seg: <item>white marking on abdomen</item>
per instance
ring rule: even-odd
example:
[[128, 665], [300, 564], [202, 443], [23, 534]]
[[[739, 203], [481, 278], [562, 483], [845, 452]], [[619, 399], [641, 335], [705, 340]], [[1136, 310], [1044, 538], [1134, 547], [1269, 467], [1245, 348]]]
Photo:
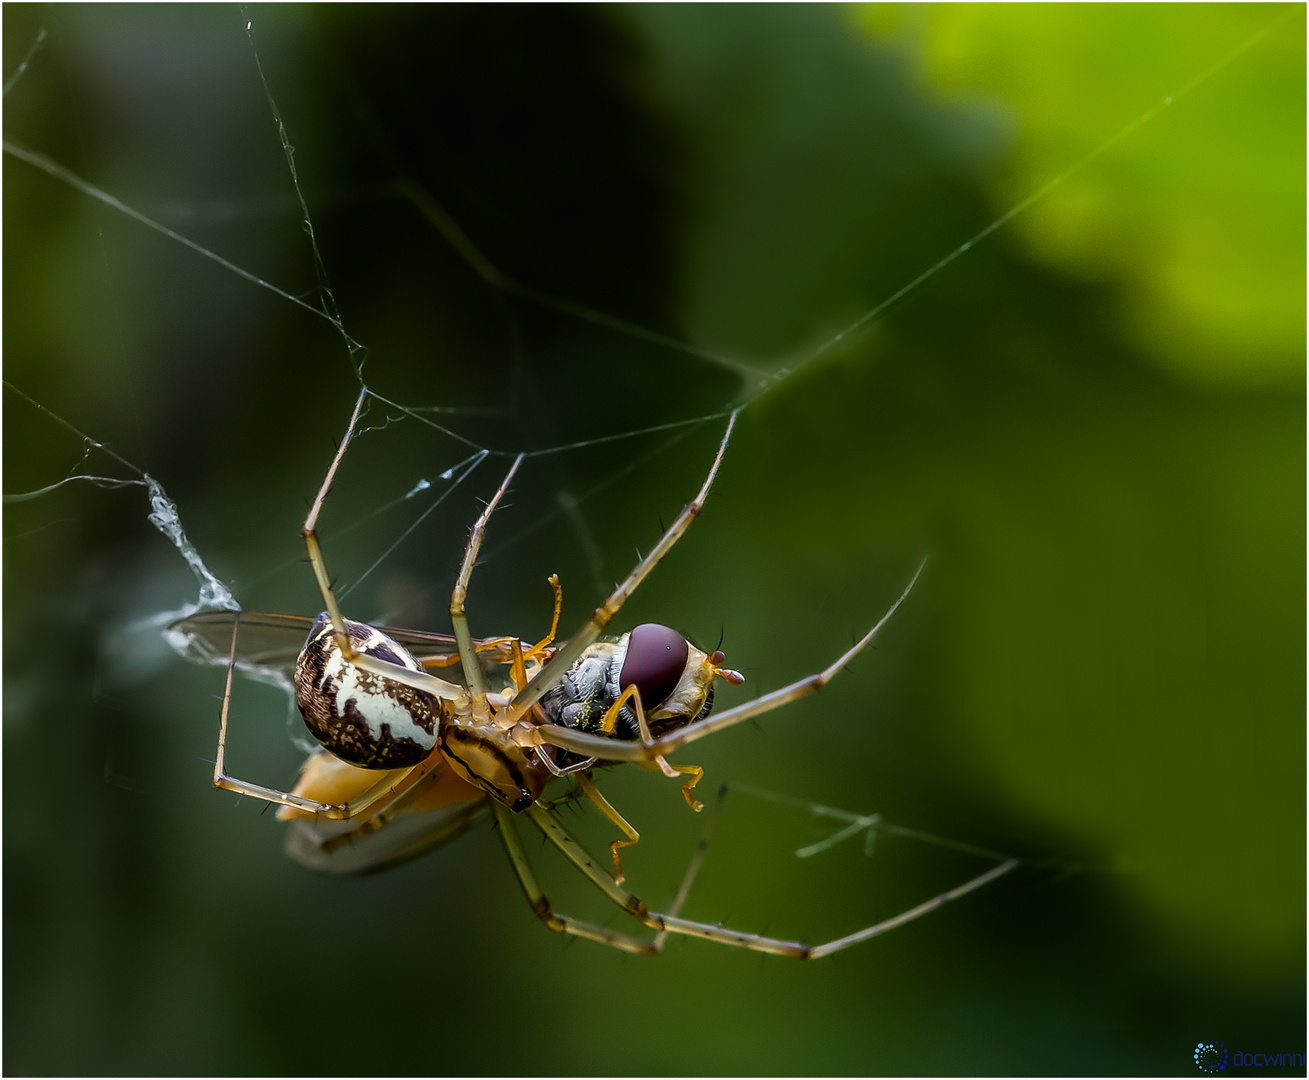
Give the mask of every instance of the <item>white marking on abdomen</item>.
[[429, 733], [416, 723], [408, 711], [392, 696], [373, 688], [379, 685], [386, 686], [385, 680], [362, 671], [345, 660], [340, 650], [333, 648], [324, 666], [322, 684], [324, 688], [336, 681], [338, 688], [336, 695], [336, 713], [339, 718], [345, 719], [347, 702], [353, 698], [357, 712], [364, 720], [374, 741], [380, 743], [384, 736], [382, 725], [388, 725], [392, 739], [408, 739], [427, 749], [434, 748], [436, 741], [436, 732]]

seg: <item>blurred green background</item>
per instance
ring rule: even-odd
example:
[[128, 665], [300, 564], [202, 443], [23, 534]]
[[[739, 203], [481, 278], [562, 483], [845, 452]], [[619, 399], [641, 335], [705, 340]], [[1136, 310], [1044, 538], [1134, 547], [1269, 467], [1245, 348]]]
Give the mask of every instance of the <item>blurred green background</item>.
[[[695, 746], [710, 791], [723, 780], [862, 813], [1024, 857], [1024, 870], [888, 936], [812, 965], [679, 941], [655, 962], [552, 936], [528, 912], [495, 836], [484, 830], [403, 869], [363, 880], [315, 877], [284, 858], [273, 815], [209, 787], [222, 672], [182, 664], [139, 621], [194, 601], [198, 588], [177, 551], [148, 523], [145, 491], [75, 483], [5, 508], [4, 676], [5, 1071], [11, 1073], [1189, 1073], [1201, 1038], [1241, 1051], [1305, 1052], [1305, 11], [1298, 6], [138, 8], [4, 6], [4, 77], [11, 78], [43, 26], [49, 35], [5, 98], [5, 134], [251, 274], [312, 301], [316, 272], [259, 68], [282, 114], [334, 294], [374, 390], [495, 451], [559, 446], [704, 416], [749, 400], [704, 516], [624, 611], [623, 626], [658, 619], [723, 649], [749, 680], [734, 702], [822, 667], [882, 613], [926, 554], [929, 569], [882, 638], [819, 696]], [[342, 339], [326, 321], [7, 153], [4, 163], [4, 359], [9, 382], [162, 482], [203, 559], [249, 609], [319, 611], [298, 531], [358, 391]], [[646, 551], [705, 475], [722, 420], [530, 458], [493, 526], [469, 599], [474, 634], [540, 634], [549, 615], [548, 573], [562, 574], [568, 628]], [[324, 513], [328, 566], [348, 586], [405, 537], [346, 600], [351, 615], [438, 630], [466, 532], [508, 461], [492, 456], [409, 534], [468, 446], [375, 405]], [[868, 857], [857, 839], [801, 862], [793, 852], [833, 831], [813, 814], [736, 794], [728, 796], [688, 916], [816, 942], [852, 931], [981, 872], [986, 862], [888, 838]], [[659, 776], [614, 770], [601, 785], [646, 837], [626, 859], [632, 888], [667, 905], [703, 824]], [[11, 392], [5, 393], [4, 492], [29, 492], [73, 474], [129, 475]], [[247, 779], [289, 786], [301, 757], [284, 699], [266, 687], [238, 684], [228, 766]], [[530, 840], [556, 907], [622, 928], [623, 918]], [[1068, 179], [833, 346], [825, 343], [1069, 168]], [[451, 236], [522, 287], [486, 280]], [[584, 813], [574, 827], [601, 851], [609, 829]]]

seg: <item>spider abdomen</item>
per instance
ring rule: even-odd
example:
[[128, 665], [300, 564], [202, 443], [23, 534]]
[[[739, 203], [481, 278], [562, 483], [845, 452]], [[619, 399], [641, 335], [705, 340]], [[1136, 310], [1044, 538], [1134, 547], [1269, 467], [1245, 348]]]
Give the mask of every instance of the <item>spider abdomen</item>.
[[[344, 658], [325, 613], [315, 621], [296, 664], [294, 681], [297, 704], [310, 732], [323, 746], [346, 762], [366, 768], [385, 769], [409, 767], [423, 761], [435, 747], [443, 709], [442, 702], [431, 694], [359, 669]], [[361, 653], [417, 671], [423, 670], [406, 649], [388, 636], [365, 624], [345, 620], [345, 629], [352, 646]]]

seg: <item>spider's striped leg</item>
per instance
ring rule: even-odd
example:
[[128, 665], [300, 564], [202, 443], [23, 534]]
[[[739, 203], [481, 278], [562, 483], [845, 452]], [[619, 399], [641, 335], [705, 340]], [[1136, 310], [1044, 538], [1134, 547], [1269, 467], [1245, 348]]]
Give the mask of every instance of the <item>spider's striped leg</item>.
[[[561, 678], [589, 645], [596, 640], [626, 600], [677, 541], [700, 513], [723, 459], [739, 410], [733, 412], [708, 475], [695, 499], [685, 507], [657, 543], [584, 625], [516, 697], [512, 705], [512, 716], [515, 721], [522, 720], [546, 690]], [[583, 757], [592, 755], [590, 750]]]
[[[506, 636], [476, 640], [474, 649], [475, 653], [496, 652], [499, 656], [495, 663], [511, 663], [512, 656], [506, 658], [503, 650], [517, 647], [526, 660], [534, 659], [548, 648], [556, 637], [562, 604], [562, 591], [557, 574], [553, 574], [547, 579], [554, 592], [554, 604], [551, 627], [545, 638], [530, 647], [517, 638]], [[435, 654], [422, 659], [423, 666], [450, 666], [461, 661], [457, 650], [452, 653]]]
[[[545, 638], [530, 647], [516, 637], [501, 637], [481, 640], [475, 643], [474, 652], [479, 655], [488, 652], [498, 654], [493, 663], [506, 664], [510, 667], [512, 684], [517, 692], [527, 684], [526, 662], [543, 654], [553, 641], [557, 631], [562, 602], [562, 592], [557, 575], [551, 575], [548, 580], [554, 591], [554, 607], [551, 627]], [[456, 653], [422, 661], [424, 666], [450, 666], [463, 660], [457, 651]]]
[[822, 688], [871, 642], [891, 618], [912, 589], [924, 567], [922, 563], [900, 596], [868, 633], [821, 672], [807, 676], [775, 691], [684, 727], [647, 743], [608, 739], [556, 725], [540, 725], [527, 737], [584, 755], [612, 761], [652, 762], [672, 753], [684, 745], [797, 700]]
[[[533, 910], [551, 929], [595, 941], [624, 951], [653, 956], [660, 952], [668, 937], [668, 931], [659, 931], [651, 942], [553, 912], [548, 900], [540, 889], [530, 865], [513, 814], [494, 800], [488, 800], [496, 815], [499, 831], [521, 886]], [[683, 906], [701, 866], [710, 838], [713, 819], [712, 815], [686, 871], [670, 909], [670, 915], [675, 917]]]
[[328, 613], [336, 643], [345, 659], [365, 671], [424, 691], [444, 700], [459, 701], [468, 697], [463, 688], [422, 671], [416, 672], [363, 653], [355, 648], [345, 630], [345, 623], [327, 571], [317, 531], [317, 521], [340, 464], [352, 439], [365, 401], [369, 394], [367, 387], [362, 387], [354, 407], [346, 432], [325, 476], [302, 529], [311, 565]]
[[912, 921], [999, 878], [1019, 866], [1019, 860], [1011, 858], [955, 888], [932, 898], [904, 912], [841, 938], [818, 945], [788, 941], [681, 918], [675, 914], [651, 912], [640, 898], [624, 889], [597, 864], [552, 813], [534, 804], [526, 811], [545, 835], [580, 871], [617, 904], [642, 923], [661, 933], [676, 933], [754, 951], [803, 959], [814, 959], [837, 952]]
[[504, 495], [525, 455], [518, 454], [498, 490], [477, 520], [470, 534], [460, 572], [451, 595], [450, 615], [470, 697], [473, 717], [481, 724], [490, 720], [490, 710], [486, 700], [486, 689], [469, 630], [465, 610], [467, 588], [489, 518]]
[[368, 391], [366, 387], [361, 387], [348, 426], [310, 510], [302, 530], [312, 567], [327, 609], [338, 645], [346, 659], [353, 662], [359, 654], [353, 648], [345, 631], [344, 620], [327, 572], [316, 527], [317, 520], [338, 468], [353, 437]]
[[657, 950], [653, 944], [631, 936], [554, 912], [547, 898], [537, 882], [512, 813], [497, 801], [491, 800], [492, 810], [496, 817], [501, 838], [524, 893], [535, 914], [552, 930], [584, 938], [628, 952], [643, 955], [655, 955]]
[[324, 803], [297, 794], [263, 786], [229, 776], [225, 771], [225, 754], [237, 643], [240, 621], [239, 612], [233, 624], [232, 644], [227, 667], [227, 673], [220, 714], [220, 727], [214, 767], [214, 787], [327, 818], [348, 819], [358, 816], [384, 800], [392, 799], [407, 790], [434, 766], [433, 757], [410, 768], [376, 771], [377, 780], [357, 795], [339, 804]]

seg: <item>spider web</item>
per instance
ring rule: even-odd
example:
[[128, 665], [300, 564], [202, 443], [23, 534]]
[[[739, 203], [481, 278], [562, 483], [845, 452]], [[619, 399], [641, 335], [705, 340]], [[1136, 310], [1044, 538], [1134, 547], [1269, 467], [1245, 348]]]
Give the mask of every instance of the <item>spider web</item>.
[[[520, 453], [531, 459], [548, 459], [600, 448], [618, 448], [606, 461], [597, 481], [580, 492], [558, 487], [553, 493], [553, 505], [528, 525], [499, 522], [486, 559], [541, 530], [566, 528], [589, 558], [598, 585], [597, 549], [586, 512], [634, 470], [699, 429], [720, 425], [735, 410], [750, 410], [815, 364], [838, 354], [891, 310], [989, 237], [1245, 53], [1273, 28], [1268, 25], [1125, 123], [1118, 131], [848, 322], [819, 336], [786, 357], [746, 357], [646, 326], [521, 280], [492, 260], [412, 175], [392, 176], [383, 192], [360, 190], [326, 198], [409, 202], [431, 230], [424, 243], [448, 248], [499, 311], [502, 333], [510, 339], [490, 363], [496, 367], [523, 359], [533, 344], [523, 342], [523, 324], [543, 312], [575, 326], [596, 328], [630, 352], [638, 344], [656, 349], [655, 363], [669, 363], [668, 353], [689, 362], [683, 369], [691, 382], [708, 382], [712, 388], [684, 406], [663, 406], [681, 416], [655, 423], [628, 424], [629, 415], [642, 411], [621, 388], [602, 415], [581, 422], [596, 433], [572, 438], [578, 427], [562, 424], [562, 440], [486, 436], [494, 420], [459, 429], [447, 422], [451, 417], [522, 417], [525, 402], [462, 407], [410, 396], [408, 385], [382, 392], [373, 381], [368, 346], [354, 335], [332, 285], [333, 270], [324, 256], [295, 145], [263, 66], [255, 18], [245, 11], [243, 28], [252, 85], [259, 90], [284, 160], [283, 192], [265, 197], [283, 219], [294, 217], [303, 233], [300, 277], [308, 265], [316, 284], [309, 290], [278, 284], [273, 275], [255, 271], [78, 174], [53, 157], [22, 142], [5, 140], [5, 153], [59, 181], [123, 220], [154, 232], [193, 257], [211, 262], [234, 280], [325, 323], [336, 338], [344, 366], [367, 394], [355, 441], [402, 422], [417, 429], [440, 454], [428, 475], [399, 475], [392, 492], [336, 530], [348, 532], [404, 507], [412, 517], [366, 566], [339, 587], [344, 599], [386, 564], [456, 492], [493, 462], [504, 464]], [[155, 623], [208, 607], [238, 605], [235, 596], [210, 570], [184, 532], [176, 504], [145, 469], [48, 410], [15, 386], [10, 389], [82, 441], [85, 458], [105, 454], [128, 473], [121, 478], [98, 477], [73, 469], [63, 479], [8, 499], [27, 502], [78, 479], [108, 486], [140, 485], [149, 493], [151, 523], [169, 539], [199, 582], [197, 599], [158, 616]], [[234, 219], [261, 213], [239, 197], [162, 206], [174, 220]], [[6, 96], [18, 85], [48, 39], [43, 26], [4, 86]], [[599, 368], [585, 368], [581, 378], [620, 381], [619, 360], [608, 339]], [[630, 451], [627, 446], [663, 436], [653, 450]], [[265, 576], [283, 573], [286, 563], [265, 570]], [[349, 398], [342, 394], [336, 398], [339, 413]]]
[[[386, 65], [405, 27], [344, 25], [306, 49], [295, 43], [307, 16], [256, 12], [218, 18], [204, 79], [157, 68], [102, 106], [77, 87], [80, 128], [63, 147], [43, 144], [41, 117], [6, 136], [5, 151], [23, 196], [68, 200], [79, 233], [96, 235], [95, 254], [80, 269], [98, 289], [52, 354], [91, 356], [82, 393], [65, 393], [49, 371], [28, 370], [10, 388], [43, 424], [69, 434], [67, 471], [22, 466], [11, 506], [50, 502], [78, 482], [145, 491], [148, 521], [172, 546], [171, 563], [145, 558], [114, 598], [108, 669], [125, 686], [165, 663], [153, 639], [173, 619], [210, 606], [313, 612], [319, 610], [298, 531], [361, 386], [367, 403], [320, 527], [345, 611], [366, 620], [438, 628], [467, 527], [516, 454], [527, 457], [508, 504], [496, 514], [471, 593], [474, 633], [536, 633], [550, 610], [544, 575], [557, 570], [565, 582], [565, 626], [582, 618], [699, 485], [728, 415], [740, 409], [743, 424], [727, 466], [750, 478], [774, 428], [799, 428], [804, 470], [845, 509], [827, 475], [849, 466], [823, 457], [822, 422], [795, 413], [819, 373], [877, 365], [893, 346], [885, 322], [957, 274], [994, 268], [996, 233], [1236, 62], [1272, 28], [1243, 40], [1155, 99], [999, 215], [975, 198], [910, 223], [902, 249], [833, 256], [834, 271], [849, 269], [849, 284], [820, 296], [806, 286], [809, 250], [787, 222], [724, 213], [711, 229], [777, 232], [795, 262], [775, 261], [770, 272], [793, 272], [794, 306], [774, 304], [753, 278], [725, 287], [716, 316], [678, 292], [678, 223], [705, 211], [663, 168], [702, 166], [705, 188], [731, 185], [730, 165], [698, 163], [678, 141], [675, 94], [649, 104], [649, 57], [616, 76], [601, 64], [523, 116], [482, 102], [505, 67], [460, 96], [459, 40], [486, 47], [485, 29], [450, 26], [449, 81], [426, 86], [431, 101], [380, 116], [378, 100], [411, 101]], [[773, 579], [756, 589], [757, 559], [729, 565], [742, 538], [717, 533], [692, 554], [680, 550], [633, 601], [627, 619], [658, 618], [707, 641], [720, 631], [718, 610], [761, 607], [782, 623], [801, 599]], [[923, 537], [910, 528], [858, 556], [872, 572], [847, 585], [866, 600], [869, 625], [923, 554]], [[939, 127], [961, 122], [960, 114], [918, 116], [914, 107], [873, 116], [883, 134], [916, 124], [927, 134], [901, 148], [935, 178], [958, 170], [979, 152], [946, 146]], [[126, 19], [93, 33], [69, 22], [60, 35], [80, 72], [129, 64], [143, 32], [170, 32]], [[42, 30], [6, 82], [5, 95], [50, 107], [37, 74], [62, 60]], [[609, 131], [596, 158], [545, 152], [552, 139], [581, 156], [587, 138], [569, 132], [562, 119], [598, 86], [609, 95], [584, 131]], [[791, 491], [776, 491], [773, 505], [745, 516], [722, 481], [709, 503], [757, 534], [786, 513]], [[831, 638], [795, 647], [790, 675], [832, 654]], [[603, 26], [588, 44], [597, 55], [630, 47], [630, 35]], [[860, 68], [874, 92], [905, 77], [892, 61]], [[159, 347], [141, 356], [139, 322], [157, 318]], [[107, 130], [117, 153], [103, 163], [86, 147]], [[830, 135], [838, 161], [852, 156], [849, 129]], [[586, 170], [610, 155], [618, 164], [594, 178]], [[767, 672], [747, 669], [754, 690], [768, 688]], [[531, 151], [514, 161], [515, 137]], [[239, 164], [218, 172], [213, 156]]]

